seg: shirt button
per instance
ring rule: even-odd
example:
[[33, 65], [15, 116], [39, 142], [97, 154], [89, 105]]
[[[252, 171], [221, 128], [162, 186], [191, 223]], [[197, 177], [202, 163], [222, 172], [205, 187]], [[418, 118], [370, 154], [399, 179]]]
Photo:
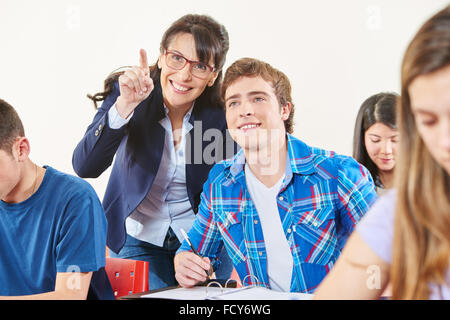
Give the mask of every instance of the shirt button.
[[260, 250], [259, 252], [259, 256], [262, 256], [263, 254]]
[[101, 123], [98, 128], [100, 130], [102, 130], [103, 127]]
[[289, 228], [287, 230], [288, 233], [291, 233], [292, 230]]
[[281, 201], [285, 200], [284, 199], [283, 195], [282, 197], [281, 195], [278, 199]]
[[317, 224], [319, 223], [315, 222], [314, 221], [313, 226], [317, 227], [319, 225]]
[[254, 221], [254, 224], [258, 224], [258, 220], [256, 218]]
[[99, 130], [96, 130], [95, 132], [95, 136], [98, 136], [99, 134]]

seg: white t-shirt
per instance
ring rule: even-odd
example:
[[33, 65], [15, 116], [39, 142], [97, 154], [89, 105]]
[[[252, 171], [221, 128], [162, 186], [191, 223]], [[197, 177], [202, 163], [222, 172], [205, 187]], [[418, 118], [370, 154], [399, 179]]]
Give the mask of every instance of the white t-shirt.
[[258, 213], [261, 223], [266, 250], [268, 279], [272, 290], [290, 292], [293, 263], [293, 259], [291, 251], [282, 226], [277, 204], [277, 197], [284, 178], [284, 174], [281, 178], [274, 186], [268, 188], [261, 182], [255, 176], [247, 164], [245, 166], [245, 174], [248, 190]]

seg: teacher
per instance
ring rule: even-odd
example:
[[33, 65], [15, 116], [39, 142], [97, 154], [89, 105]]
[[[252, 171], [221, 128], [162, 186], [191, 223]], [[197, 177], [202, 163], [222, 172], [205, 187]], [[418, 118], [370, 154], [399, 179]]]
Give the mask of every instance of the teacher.
[[[122, 71], [112, 73], [105, 81], [104, 91], [89, 97], [95, 102], [104, 101], [75, 149], [72, 161], [75, 172], [82, 178], [97, 178], [114, 162], [103, 200], [103, 204], [108, 222], [107, 244], [112, 257], [149, 261], [149, 288], [154, 289], [176, 285], [173, 258], [183, 239], [180, 229], [189, 230], [197, 214], [203, 184], [206, 180], [210, 169], [216, 162], [233, 155], [236, 149], [231, 138], [227, 139], [225, 115], [219, 92], [223, 67], [229, 46], [228, 34], [225, 28], [209, 16], [188, 14], [175, 21], [163, 35], [158, 60], [154, 65], [148, 66], [146, 50], [139, 50], [140, 64]], [[233, 268], [226, 252], [216, 258], [222, 262], [215, 275], [220, 278], [228, 278]]]

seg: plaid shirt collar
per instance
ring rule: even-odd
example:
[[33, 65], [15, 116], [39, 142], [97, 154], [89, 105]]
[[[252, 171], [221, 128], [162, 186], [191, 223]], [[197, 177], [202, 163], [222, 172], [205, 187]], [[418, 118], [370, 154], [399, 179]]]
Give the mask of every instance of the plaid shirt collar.
[[[300, 140], [289, 134], [286, 135], [288, 150], [286, 162], [286, 173], [285, 171], [286, 178], [283, 184], [284, 186], [292, 179], [292, 173], [304, 175], [309, 175], [313, 174], [317, 171], [313, 160], [314, 156], [310, 151], [307, 145]], [[244, 166], [246, 161], [243, 149], [241, 148], [235, 156], [226, 162], [226, 178], [237, 181], [244, 177]]]

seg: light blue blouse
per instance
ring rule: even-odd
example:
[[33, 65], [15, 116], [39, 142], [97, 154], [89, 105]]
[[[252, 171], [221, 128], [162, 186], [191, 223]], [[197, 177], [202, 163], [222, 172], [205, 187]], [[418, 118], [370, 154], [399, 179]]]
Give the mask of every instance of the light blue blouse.
[[[152, 186], [147, 195], [138, 207], [130, 215], [126, 220], [126, 226], [127, 234], [138, 239], [161, 247], [170, 226], [181, 243], [184, 238], [180, 232], [180, 227], [187, 231], [191, 229], [195, 216], [187, 194], [185, 168], [185, 158], [186, 136], [193, 127], [189, 120], [193, 107], [188, 111], [183, 120], [181, 136], [181, 140], [177, 149], [175, 149], [171, 122], [168, 116], [169, 109], [164, 105], [166, 116], [158, 122], [166, 130], [164, 149], [158, 171]], [[109, 126], [115, 130], [126, 124], [132, 116], [132, 114], [126, 119], [121, 118], [114, 105], [108, 112]]]

